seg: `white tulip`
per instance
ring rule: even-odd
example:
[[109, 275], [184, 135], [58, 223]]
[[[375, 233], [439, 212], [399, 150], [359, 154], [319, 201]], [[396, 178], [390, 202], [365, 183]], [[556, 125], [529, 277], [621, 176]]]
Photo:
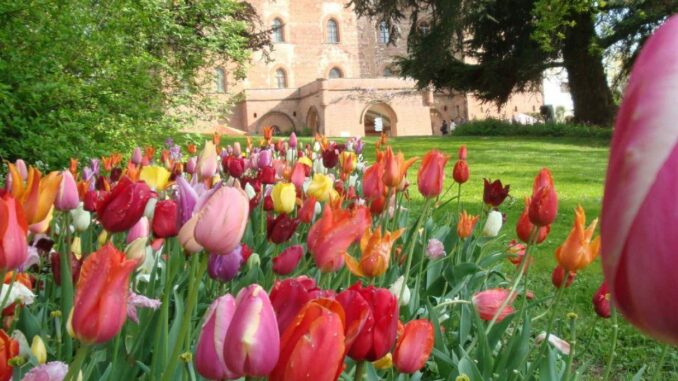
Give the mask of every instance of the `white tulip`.
[[[411, 294], [410, 296], [410, 291], [406, 284], [404, 284], [404, 276], [400, 276], [391, 286], [389, 290], [399, 301], [399, 305], [404, 306], [408, 304], [410, 300]], [[400, 299], [401, 293], [402, 291], [402, 299]], [[401, 289], [404, 287], [404, 290]]]
[[74, 229], [78, 232], [82, 232], [86, 230], [89, 226], [91, 222], [91, 215], [88, 211], [84, 210], [84, 206], [82, 202], [76, 208], [71, 210], [70, 212], [73, 222]]
[[501, 229], [503, 221], [503, 217], [501, 213], [493, 210], [489, 213], [485, 224], [482, 231], [482, 236], [492, 237], [496, 237]]

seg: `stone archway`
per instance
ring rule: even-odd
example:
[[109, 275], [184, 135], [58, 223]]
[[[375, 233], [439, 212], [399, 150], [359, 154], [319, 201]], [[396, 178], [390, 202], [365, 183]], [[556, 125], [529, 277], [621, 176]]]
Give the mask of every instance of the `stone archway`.
[[383, 102], [376, 102], [368, 105], [363, 111], [360, 121], [364, 128], [365, 136], [371, 136], [380, 135], [382, 132], [390, 136], [397, 136], [397, 116], [394, 110], [387, 104]]
[[274, 134], [289, 133], [296, 130], [294, 120], [286, 114], [282, 112], [277, 111], [273, 111], [268, 113], [261, 117], [257, 124], [256, 130], [257, 134], [263, 134], [263, 127], [273, 127]]
[[322, 134], [324, 132], [320, 122], [319, 114], [315, 106], [311, 106], [307, 112], [306, 123], [306, 127], [311, 130], [312, 134], [320, 133]]
[[[441, 128], [442, 125], [445, 120], [441, 113], [436, 109], [431, 108], [430, 112], [431, 126], [432, 131], [432, 135], [442, 135]], [[448, 127], [448, 133], [449, 131], [449, 125]]]

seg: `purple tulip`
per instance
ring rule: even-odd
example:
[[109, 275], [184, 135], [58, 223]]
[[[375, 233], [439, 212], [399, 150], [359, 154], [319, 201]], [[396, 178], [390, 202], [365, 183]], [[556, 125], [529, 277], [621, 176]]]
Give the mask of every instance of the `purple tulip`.
[[62, 381], [65, 377], [68, 371], [68, 364], [58, 361], [53, 361], [36, 367], [30, 370], [22, 379], [22, 381]]
[[210, 254], [208, 264], [208, 274], [212, 279], [223, 282], [228, 282], [234, 278], [238, 273], [243, 263], [242, 246], [239, 246], [229, 253], [224, 255], [216, 254]]
[[194, 156], [189, 158], [185, 165], [184, 169], [186, 173], [188, 173], [192, 175], [195, 173], [196, 169], [197, 161], [197, 157]]
[[100, 174], [100, 160], [96, 158], [92, 158], [91, 160], [90, 158], [90, 166], [93, 174], [98, 175]]
[[296, 148], [298, 144], [298, 140], [295, 132], [292, 132], [292, 133], [289, 138], [289, 147], [296, 149]]
[[177, 176], [176, 181], [178, 191], [179, 213], [179, 224], [184, 225], [192, 216], [198, 199], [198, 195], [196, 191], [183, 176]]
[[601, 219], [602, 259], [605, 276], [616, 306], [630, 322], [649, 334], [674, 345], [678, 345], [678, 289], [674, 286], [678, 268], [678, 237], [675, 233], [678, 222], [678, 210], [674, 207], [678, 185], [678, 111], [676, 104], [678, 97], [678, 16], [672, 16], [648, 39], [635, 62], [617, 118], [610, 153]]
[[260, 169], [266, 167], [270, 166], [272, 163], [272, 151], [268, 149], [261, 151], [258, 156], [258, 166]]

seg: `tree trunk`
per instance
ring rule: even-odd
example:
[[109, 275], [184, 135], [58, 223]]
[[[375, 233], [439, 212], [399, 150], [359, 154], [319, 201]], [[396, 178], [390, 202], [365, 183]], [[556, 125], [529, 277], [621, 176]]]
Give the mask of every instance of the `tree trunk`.
[[576, 24], [567, 30], [562, 50], [564, 63], [568, 73], [570, 90], [574, 106], [574, 117], [576, 122], [606, 126], [611, 126], [614, 120], [615, 108], [612, 95], [607, 80], [602, 60], [602, 53], [597, 50], [590, 49], [595, 33], [593, 18], [590, 13], [580, 13], [573, 15], [572, 21]]

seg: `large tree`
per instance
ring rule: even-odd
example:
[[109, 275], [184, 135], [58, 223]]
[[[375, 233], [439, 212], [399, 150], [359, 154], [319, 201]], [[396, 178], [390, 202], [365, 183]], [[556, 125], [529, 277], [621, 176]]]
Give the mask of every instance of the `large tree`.
[[[351, 4], [359, 15], [375, 18], [390, 25], [392, 38], [407, 37], [409, 55], [400, 59], [402, 74], [416, 79], [422, 88], [431, 84], [438, 88], [474, 92], [481, 100], [504, 104], [513, 91], [523, 91], [536, 88], [540, 84], [545, 68], [564, 67], [568, 74], [576, 121], [605, 126], [612, 124], [615, 108], [613, 94], [609, 86], [604, 57], [610, 57], [618, 66], [617, 81], [625, 77], [642, 43], [660, 23], [673, 13], [678, 12], [678, 0], [614, 0], [608, 1], [574, 0], [352, 0]], [[409, 20], [411, 27], [408, 36], [401, 36], [398, 26]], [[419, 26], [424, 19], [430, 25], [425, 34]]]
[[39, 160], [49, 165], [65, 165], [69, 156], [80, 157], [129, 148], [133, 144], [157, 143], [177, 129], [179, 115], [167, 112], [178, 107], [192, 109], [204, 103], [202, 79], [207, 68], [221, 63], [241, 76], [251, 51], [267, 44], [268, 34], [259, 31], [256, 14], [249, 4], [234, 0], [115, 0], [111, 1], [83, 0], [46, 1], [36, 0], [0, 0], [0, 158], [13, 160], [19, 157], [32, 161]]

